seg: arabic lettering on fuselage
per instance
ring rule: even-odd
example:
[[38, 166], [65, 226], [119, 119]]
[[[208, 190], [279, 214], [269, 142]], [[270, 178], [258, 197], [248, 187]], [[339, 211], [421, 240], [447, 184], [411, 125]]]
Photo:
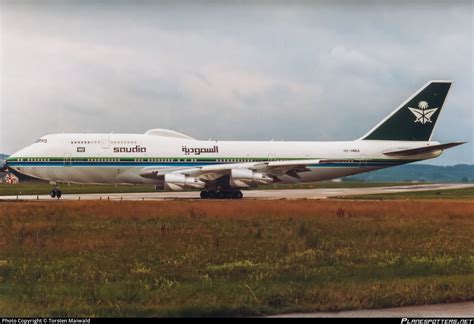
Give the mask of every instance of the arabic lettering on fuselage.
[[195, 148], [189, 148], [186, 146], [182, 146], [182, 152], [183, 152], [187, 155], [192, 155], [190, 154], [199, 155], [203, 153], [218, 153], [218, 146], [214, 146], [211, 148], [202, 148], [204, 147], [199, 148], [193, 147]]

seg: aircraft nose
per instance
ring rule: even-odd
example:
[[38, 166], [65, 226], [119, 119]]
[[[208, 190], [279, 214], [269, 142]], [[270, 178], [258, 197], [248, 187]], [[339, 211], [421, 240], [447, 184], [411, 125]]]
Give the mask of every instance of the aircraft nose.
[[2, 170], [4, 171], [8, 169], [11, 171], [15, 169], [16, 168], [9, 163], [14, 162], [15, 162], [18, 157], [20, 157], [24, 156], [24, 153], [26, 149], [25, 147], [24, 149], [22, 149], [9, 156], [7, 159], [0, 162], [0, 170]]
[[24, 148], [23, 148], [9, 156], [6, 161], [7, 161], [7, 163], [12, 160], [20, 157], [24, 157], [29, 155], [31, 150], [31, 145]]

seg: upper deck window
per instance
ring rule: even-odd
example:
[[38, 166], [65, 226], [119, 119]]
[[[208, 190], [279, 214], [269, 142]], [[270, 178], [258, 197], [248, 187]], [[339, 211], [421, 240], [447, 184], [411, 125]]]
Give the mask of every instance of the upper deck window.
[[47, 143], [47, 139], [45, 138], [41, 138], [37, 140], [36, 143]]

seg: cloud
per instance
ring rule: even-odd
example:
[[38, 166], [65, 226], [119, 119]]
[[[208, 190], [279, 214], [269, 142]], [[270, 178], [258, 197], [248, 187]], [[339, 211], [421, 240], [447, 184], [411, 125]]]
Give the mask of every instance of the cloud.
[[[175, 129], [199, 138], [258, 140], [274, 138], [292, 140], [340, 140], [358, 138], [429, 79], [448, 78], [456, 81], [436, 131], [436, 140], [473, 140], [472, 88], [472, 55], [472, 5], [468, 2], [434, 3], [428, 7], [418, 3], [364, 3], [360, 6], [346, 5], [342, 2], [292, 3], [235, 3], [200, 5], [190, 2], [176, 4], [140, 2], [136, 5], [125, 2], [113, 4], [74, 1], [36, 3], [1, 2], [2, 43], [1, 112], [0, 151], [12, 153], [44, 134], [59, 132], [143, 132], [147, 129], [160, 127]], [[473, 145], [455, 150], [432, 162], [441, 163], [473, 162]]]

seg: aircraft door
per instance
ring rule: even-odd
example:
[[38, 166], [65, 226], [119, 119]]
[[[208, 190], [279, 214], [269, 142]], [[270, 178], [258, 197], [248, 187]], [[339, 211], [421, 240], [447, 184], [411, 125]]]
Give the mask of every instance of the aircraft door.
[[105, 135], [101, 137], [101, 144], [103, 149], [108, 149], [110, 146], [110, 137], [109, 135]]
[[68, 153], [64, 155], [64, 166], [66, 167], [70, 167], [72, 163], [72, 158], [70, 153]]
[[364, 168], [368, 167], [367, 166], [367, 156], [365, 155], [361, 155], [359, 159], [359, 167]]
[[276, 159], [276, 155], [274, 154], [268, 154], [268, 161], [275, 161]]

